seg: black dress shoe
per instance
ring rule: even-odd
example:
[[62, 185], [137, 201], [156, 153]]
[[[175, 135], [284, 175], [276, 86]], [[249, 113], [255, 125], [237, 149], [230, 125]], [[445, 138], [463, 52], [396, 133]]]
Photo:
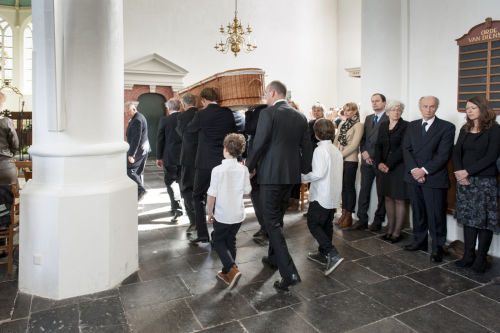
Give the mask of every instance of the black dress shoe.
[[191, 225], [186, 229], [186, 233], [189, 234], [194, 233], [192, 232], [196, 231], [196, 225]]
[[371, 223], [373, 224], [369, 225], [368, 229], [373, 232], [376, 232], [381, 230], [381, 224]]
[[411, 243], [413, 244], [405, 245], [404, 250], [409, 251], [419, 251], [417, 250], [427, 251], [428, 249], [426, 245], [422, 245]]
[[269, 267], [274, 270], [278, 269], [277, 265], [276, 265], [270, 261], [268, 257], [267, 256], [263, 256], [261, 260], [263, 264]]
[[392, 235], [387, 233], [383, 234], [385, 235], [380, 236], [381, 239], [386, 241], [390, 241], [392, 237]]
[[398, 242], [402, 240], [403, 236], [402, 238], [402, 235], [397, 235], [399, 236], [392, 236], [388, 239], [392, 244], [393, 242], [393, 244]]
[[290, 278], [283, 278], [279, 281], [275, 281], [273, 286], [277, 289], [283, 291], [289, 291], [288, 287], [293, 286], [301, 282], [301, 281], [297, 274], [292, 274]]
[[189, 239], [190, 242], [194, 244], [197, 243], [209, 243], [209, 238], [207, 237], [195, 237], [197, 238], [193, 238]]
[[366, 230], [368, 228], [367, 224], [364, 224], [362, 223], [357, 222], [353, 224], [350, 228], [352, 230]]
[[262, 229], [261, 229], [254, 234], [253, 235], [254, 238], [268, 238], [268, 235], [266, 231]]
[[431, 262], [438, 263], [442, 262], [443, 260], [443, 255], [442, 253], [438, 251], [439, 252], [434, 252], [432, 253], [430, 258]]

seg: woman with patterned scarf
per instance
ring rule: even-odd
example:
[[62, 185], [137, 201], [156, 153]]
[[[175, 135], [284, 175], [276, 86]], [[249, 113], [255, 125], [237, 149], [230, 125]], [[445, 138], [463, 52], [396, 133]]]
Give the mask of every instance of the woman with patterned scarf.
[[359, 119], [359, 113], [357, 104], [352, 102], [344, 105], [343, 109], [345, 120], [339, 126], [334, 144], [341, 152], [344, 160], [343, 169], [342, 198], [342, 215], [336, 224], [343, 228], [348, 227], [352, 225], [352, 216], [356, 203], [356, 198], [355, 181], [359, 160], [358, 156], [359, 152], [359, 145], [363, 134], [364, 128]]

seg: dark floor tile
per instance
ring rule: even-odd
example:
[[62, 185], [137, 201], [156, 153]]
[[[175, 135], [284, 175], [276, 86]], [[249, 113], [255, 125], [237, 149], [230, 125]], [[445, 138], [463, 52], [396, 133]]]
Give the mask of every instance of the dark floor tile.
[[265, 333], [270, 332], [277, 333], [284, 332], [282, 333], [297, 332], [305, 333], [308, 332], [317, 332], [312, 326], [305, 321], [294, 311], [290, 307], [255, 316], [241, 320], [241, 322], [249, 333]]
[[480, 286], [471, 280], [446, 270], [437, 267], [407, 275], [411, 278], [448, 296]]
[[242, 247], [237, 248], [236, 259], [236, 263], [239, 265], [243, 263], [254, 261], [260, 261], [263, 256], [267, 256], [268, 252], [268, 248], [267, 247], [263, 247], [255, 246], [257, 244], [253, 244], [253, 246], [252, 247], [248, 246]]
[[212, 328], [207, 329], [199, 331], [197, 332], [202, 333], [248, 333], [248, 331], [245, 331], [239, 322], [235, 321], [228, 323], [212, 327]]
[[84, 295], [79, 297], [79, 303], [83, 302], [93, 300], [116, 296], [117, 298], [119, 295], [118, 288], [112, 288], [114, 289], [109, 289], [104, 291], [91, 294]]
[[[185, 272], [192, 272], [193, 270], [186, 260], [187, 257], [179, 257], [166, 260], [160, 258], [153, 260], [140, 262], [140, 267], [139, 274], [142, 281], [147, 281], [164, 277], [176, 275]], [[199, 255], [205, 257], [207, 255]]]
[[500, 332], [500, 321], [498, 317], [500, 313], [500, 303], [493, 300], [473, 291], [469, 291], [443, 300], [439, 302], [442, 305], [481, 325], [486, 327], [495, 332]]
[[392, 318], [386, 318], [377, 322], [349, 331], [349, 333], [380, 333], [378, 332], [387, 333], [415, 333], [415, 331], [398, 321]]
[[356, 263], [357, 263], [385, 277], [390, 278], [411, 273], [416, 271], [416, 269], [403, 263], [394, 260], [390, 258], [385, 255], [378, 255], [357, 260]]
[[480, 283], [488, 283], [494, 278], [500, 276], [500, 259], [495, 259], [489, 268], [485, 273], [481, 274], [476, 273], [469, 268], [462, 268], [455, 266], [454, 262], [452, 262], [443, 266], [445, 268]]
[[175, 333], [179, 332], [191, 332], [201, 328], [184, 299], [183, 299], [135, 308], [127, 311], [126, 316], [133, 332], [142, 332], [146, 333], [153, 332], [171, 332]]
[[385, 254], [399, 250], [397, 246], [381, 240], [377, 238], [367, 238], [351, 242], [351, 246], [362, 251], [372, 255], [376, 255]]
[[206, 253], [196, 255], [192, 255], [182, 258], [185, 262], [189, 264], [189, 266], [193, 271], [197, 271], [205, 269], [221, 269], [222, 265], [217, 254], [215, 250], [208, 252], [208, 254]]
[[334, 233], [339, 237], [345, 240], [350, 241], [354, 241], [367, 238], [373, 237], [376, 235], [375, 234], [367, 230], [359, 230], [341, 229], [337, 227], [335, 227]]
[[406, 277], [399, 277], [370, 285], [361, 285], [358, 289], [362, 292], [373, 298], [387, 307], [398, 313], [426, 304], [444, 297], [445, 296]]
[[386, 280], [386, 278], [360, 265], [355, 262], [348, 261], [346, 262], [342, 262], [338, 268], [331, 274], [331, 278], [337, 280], [346, 285], [350, 287], [354, 287], [365, 284], [371, 284], [379, 282]]
[[32, 295], [25, 294], [18, 291], [17, 296], [14, 305], [14, 309], [12, 315], [12, 320], [26, 317], [29, 315], [31, 306]]
[[477, 292], [498, 302], [500, 302], [500, 284], [490, 284], [474, 290]]
[[291, 306], [297, 312], [309, 323], [322, 332], [344, 332], [379, 320], [385, 317], [392, 315], [394, 312], [381, 304], [362, 294], [354, 290], [347, 291], [323, 297], [310, 301]]
[[127, 333], [131, 332], [130, 327], [126, 324], [122, 325], [118, 325], [102, 327], [81, 327], [80, 330], [81, 333]]
[[224, 291], [219, 291], [215, 290], [204, 294], [195, 296], [187, 299], [189, 305], [200, 322], [203, 327], [208, 327], [250, 316], [256, 314], [256, 312], [245, 299], [245, 298], [237, 293], [233, 293]]
[[[302, 302], [304, 300], [299, 297], [295, 287], [291, 287], [291, 292], [279, 292], [273, 287], [274, 279], [270, 279], [267, 281], [243, 286], [239, 289], [239, 293], [245, 297], [252, 306], [260, 312], [265, 311], [269, 311], [285, 307]], [[280, 277], [276, 276], [276, 281]]]
[[37, 313], [31, 314], [29, 322], [29, 332], [53, 332], [57, 331], [66, 332], [79, 332], [78, 321], [79, 314], [78, 313], [78, 305], [76, 304], [38, 312]]
[[17, 281], [18, 279], [18, 272], [17, 265], [14, 265], [13, 268], [13, 273], [11, 274], [7, 274], [8, 266], [9, 265], [3, 264], [1, 265], [0, 266], [0, 284], [1, 282], [12, 281]]
[[122, 286], [125, 285], [132, 284], [136, 283], [141, 282], [140, 276], [138, 271], [136, 271], [123, 280], [121, 284]]
[[[179, 274], [179, 276], [186, 286], [191, 294], [202, 294], [208, 292], [212, 290], [217, 289], [221, 290], [226, 289], [227, 285], [223, 284], [218, 278], [216, 278], [217, 273], [220, 269], [215, 268], [211, 269], [203, 269], [196, 272], [187, 272]], [[238, 282], [241, 284], [241, 281]]]
[[28, 327], [28, 319], [21, 319], [13, 321], [8, 321], [1, 324], [0, 325], [0, 333], [15, 333], [26, 332]]
[[428, 253], [421, 251], [410, 251], [401, 250], [385, 254], [392, 259], [394, 259], [420, 270], [438, 266], [445, 264], [446, 263], [434, 263], [430, 261], [430, 258]]
[[119, 288], [119, 290], [123, 306], [126, 311], [133, 308], [164, 302], [175, 299], [188, 296], [190, 295], [188, 291], [178, 276], [169, 276], [169, 277], [123, 286]]
[[138, 240], [139, 246], [146, 245], [152, 242], [160, 242], [164, 241], [166, 243], [166, 235], [158, 230], [152, 230], [150, 231], [140, 231], [138, 234]]
[[31, 313], [36, 313], [42, 311], [46, 311], [52, 309], [69, 306], [70, 305], [78, 304], [80, 299], [79, 297], [74, 297], [61, 300], [57, 300], [51, 299], [35, 296], [33, 296], [31, 306]]
[[355, 248], [351, 246], [345, 242], [335, 242], [335, 237], [333, 243], [336, 248], [342, 257], [346, 260], [355, 260], [371, 256], [371, 255], [365, 252]]
[[122, 305], [119, 296], [115, 296], [113, 297], [103, 298], [95, 300], [83, 302], [79, 303], [80, 319], [79, 323], [80, 327], [91, 327], [114, 326], [118, 326], [126, 324], [126, 320], [124, 314]]
[[[306, 270], [304, 271], [300, 271], [302, 282], [295, 287], [294, 288], [294, 292], [309, 300], [319, 297], [346, 290], [349, 288], [328, 276], [325, 276], [323, 270]], [[330, 276], [336, 276], [338, 272], [334, 270]]]
[[398, 315], [396, 318], [413, 329], [419, 332], [461, 333], [489, 332], [486, 328], [482, 327], [463, 317], [435, 303]]
[[7, 320], [5, 319], [10, 319], [12, 309], [13, 309], [17, 293], [18, 287], [17, 281], [8, 281], [0, 283], [0, 321]]

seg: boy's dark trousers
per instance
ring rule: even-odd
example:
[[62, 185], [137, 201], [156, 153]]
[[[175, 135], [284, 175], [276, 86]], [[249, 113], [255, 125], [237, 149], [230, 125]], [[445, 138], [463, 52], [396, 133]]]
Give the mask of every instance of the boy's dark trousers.
[[332, 244], [333, 232], [333, 222], [335, 211], [334, 209], [324, 209], [316, 200], [310, 203], [307, 215], [307, 224], [310, 231], [319, 244], [318, 250], [322, 255], [326, 256], [329, 254], [335, 255], [339, 253]]
[[212, 240], [214, 244], [214, 247], [223, 265], [222, 273], [227, 274], [231, 268], [235, 265], [236, 251], [236, 235], [240, 228], [242, 223], [228, 224], [218, 222], [214, 221], [213, 225], [214, 231], [212, 234]]

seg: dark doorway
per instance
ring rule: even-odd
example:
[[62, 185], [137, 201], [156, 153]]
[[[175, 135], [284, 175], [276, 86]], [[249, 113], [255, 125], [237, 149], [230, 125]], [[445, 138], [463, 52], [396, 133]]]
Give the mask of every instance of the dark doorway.
[[157, 134], [159, 122], [161, 117], [165, 115], [165, 104], [166, 100], [165, 97], [159, 94], [151, 93], [146, 93], [138, 97], [139, 104], [138, 107], [138, 111], [142, 113], [146, 117], [148, 125], [148, 137], [151, 147], [152, 151], [148, 157], [152, 159], [156, 159]]

